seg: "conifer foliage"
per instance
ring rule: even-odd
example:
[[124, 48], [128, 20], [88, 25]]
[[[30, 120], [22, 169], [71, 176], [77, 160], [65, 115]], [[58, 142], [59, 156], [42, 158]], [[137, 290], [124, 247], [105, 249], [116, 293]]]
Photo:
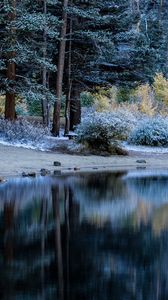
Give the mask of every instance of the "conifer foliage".
[[[56, 66], [53, 62], [53, 57], [56, 52], [55, 48], [58, 39], [60, 22], [55, 14], [53, 14], [53, 8], [56, 7], [57, 2], [44, 0], [45, 1], [31, 1], [27, 0], [23, 1], [15, 0], [11, 0], [5, 1], [1, 4], [1, 59], [1, 93], [6, 95], [5, 117], [8, 119], [14, 120], [16, 116], [15, 109], [15, 103], [16, 97], [24, 98], [28, 101], [40, 101], [42, 104], [44, 116], [46, 116], [46, 109], [48, 101], [52, 102], [55, 96], [50, 89], [48, 79], [50, 74], [53, 74], [56, 70]], [[44, 122], [47, 123], [46, 117], [45, 118]]]
[[62, 106], [62, 99], [65, 98], [65, 135], [81, 121], [80, 92], [92, 89], [98, 86], [108, 86], [115, 85], [128, 88], [135, 87], [140, 83], [151, 84], [156, 73], [163, 73], [164, 77], [168, 77], [167, 49], [168, 45], [168, 5], [167, 1], [135, 0], [105, 0], [34, 0], [2, 0], [0, 6], [0, 91], [5, 99], [5, 119], [15, 120], [17, 116], [15, 102], [25, 100], [28, 105], [34, 103], [40, 103], [44, 126], [49, 126], [51, 117], [51, 107], [53, 111], [53, 122], [52, 131], [55, 136], [60, 136], [60, 118]]

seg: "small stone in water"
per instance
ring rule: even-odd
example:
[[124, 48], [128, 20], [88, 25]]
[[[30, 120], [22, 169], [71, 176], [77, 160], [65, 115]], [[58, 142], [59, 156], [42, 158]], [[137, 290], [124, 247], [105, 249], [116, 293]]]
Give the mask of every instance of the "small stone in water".
[[61, 175], [61, 170], [55, 170], [53, 173], [55, 176], [60, 175]]
[[40, 170], [41, 176], [45, 176], [51, 173], [50, 170], [44, 169], [42, 169]]
[[58, 161], [54, 161], [54, 166], [61, 166], [61, 163]]
[[36, 173], [35, 172], [31, 172], [27, 174], [29, 175], [27, 176], [32, 177], [36, 177]]
[[0, 177], [0, 183], [7, 181], [2, 177]]
[[81, 169], [78, 167], [74, 167], [74, 171], [77, 171]]
[[29, 175], [24, 172], [22, 172], [22, 177], [29, 177], [27, 176]]
[[137, 166], [136, 168], [137, 170], [140, 169], [146, 169], [146, 166]]
[[36, 173], [34, 172], [27, 173], [23, 172], [22, 173], [22, 177], [36, 177]]
[[146, 160], [141, 159], [139, 160], [135, 161], [138, 163], [146, 163]]

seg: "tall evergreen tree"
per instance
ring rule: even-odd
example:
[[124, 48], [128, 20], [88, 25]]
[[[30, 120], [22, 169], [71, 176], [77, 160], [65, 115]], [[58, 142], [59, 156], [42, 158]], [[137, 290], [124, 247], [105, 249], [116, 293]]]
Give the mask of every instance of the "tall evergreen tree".
[[[77, 19], [74, 26], [72, 50], [75, 54], [72, 54], [72, 81], [80, 82], [81, 89], [93, 88], [98, 85], [107, 86], [114, 84], [128, 88], [133, 87], [143, 82], [151, 82], [156, 72], [163, 72], [166, 76], [167, 72], [167, 51], [168, 41], [167, 26], [168, 14], [167, 3], [158, 0], [154, 2], [149, 0], [136, 1], [118, 0], [112, 1], [83, 1], [79, 3], [78, 9], [74, 7], [72, 8], [73, 18], [76, 13]], [[78, 121], [79, 111], [79, 101], [74, 101], [72, 96], [71, 103], [71, 130]], [[90, 10], [91, 6], [99, 12], [97, 16]], [[90, 12], [90, 18], [88, 18], [88, 12]], [[79, 83], [77, 89], [79, 90]]]
[[[45, 115], [44, 106], [46, 99], [54, 100], [54, 93], [51, 92], [47, 84], [47, 74], [50, 72], [55, 72], [56, 68], [52, 61], [53, 57], [55, 54], [55, 48], [58, 38], [60, 22], [53, 12], [53, 7], [57, 7], [57, 1], [51, 0], [33, 2], [28, 0], [15, 2], [15, 12], [13, 9], [14, 1], [10, 0], [11, 1], [4, 1], [1, 9], [2, 23], [1, 29], [2, 33], [2, 43], [1, 60], [3, 63], [3, 70], [1, 78], [1, 92], [6, 94], [8, 97], [9, 91], [11, 96], [16, 99], [16, 95], [29, 101], [40, 101], [43, 105], [43, 111]], [[9, 79], [10, 73], [6, 78], [5, 69], [9, 70], [9, 67], [13, 68], [16, 67], [16, 75]], [[14, 106], [10, 100], [6, 102], [6, 108], [8, 103], [10, 108]], [[13, 115], [5, 114], [6, 118], [14, 119]], [[48, 121], [44, 120], [45, 124]]]

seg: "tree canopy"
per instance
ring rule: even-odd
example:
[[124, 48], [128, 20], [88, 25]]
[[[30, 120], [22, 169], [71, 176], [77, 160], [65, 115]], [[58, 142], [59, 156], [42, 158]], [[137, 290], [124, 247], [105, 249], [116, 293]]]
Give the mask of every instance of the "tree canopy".
[[128, 88], [136, 86], [140, 83], [152, 83], [155, 73], [162, 72], [167, 78], [168, 72], [167, 54], [168, 40], [167, 26], [168, 20], [168, 5], [167, 1], [136, 0], [90, 1], [68, 0], [61, 1], [53, 0], [33, 1], [7, 0], [0, 3], [0, 31], [1, 35], [0, 62], [0, 87], [1, 95], [6, 95], [6, 102], [5, 117], [12, 120], [16, 118], [15, 103], [17, 98], [23, 99], [29, 103], [40, 102], [44, 125], [49, 125], [50, 113], [51, 106], [55, 103], [54, 115], [53, 119], [56, 125], [53, 129], [53, 135], [59, 135], [60, 126], [59, 117], [60, 119], [62, 96], [66, 97], [66, 117], [67, 125], [66, 132], [80, 121], [80, 92], [100, 86], [107, 86], [116, 85]]

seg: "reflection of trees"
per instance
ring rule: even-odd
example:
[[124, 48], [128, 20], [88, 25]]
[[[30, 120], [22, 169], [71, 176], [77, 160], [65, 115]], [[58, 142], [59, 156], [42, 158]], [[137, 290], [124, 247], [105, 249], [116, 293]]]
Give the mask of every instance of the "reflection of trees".
[[167, 253], [168, 247], [168, 242], [164, 238], [158, 239], [152, 236], [151, 226], [143, 226], [135, 231], [127, 229], [113, 230], [107, 225], [103, 230], [83, 222], [75, 236], [71, 237], [71, 260], [70, 277], [71, 299], [98, 299], [156, 299], [156, 293], [159, 299], [166, 299], [167, 287], [168, 280], [166, 274], [160, 276], [158, 272], [163, 272], [165, 261], [161, 258]]
[[128, 178], [126, 181], [128, 189], [129, 195], [134, 194], [135, 199], [138, 199], [138, 205], [136, 209], [132, 215], [130, 219], [132, 219], [131, 222], [135, 225], [146, 224], [151, 221], [153, 231], [157, 236], [163, 231], [168, 228], [168, 178], [165, 176], [153, 176], [155, 175], [147, 176], [144, 175], [143, 177]]
[[125, 218], [123, 224], [128, 226], [128, 225], [132, 227], [138, 228], [143, 225], [148, 225], [149, 221], [151, 217], [151, 206], [148, 202], [144, 202], [144, 201], [139, 199], [138, 203], [137, 201], [137, 206], [134, 211]]
[[168, 204], [165, 204], [159, 208], [154, 210], [152, 218], [152, 227], [154, 234], [156, 234], [158, 237], [164, 230], [168, 229]]
[[129, 194], [135, 193], [135, 197], [136, 196], [145, 201], [152, 201], [150, 202], [157, 205], [161, 205], [159, 204], [162, 203], [168, 202], [168, 177], [162, 176], [152, 176], [144, 177], [139, 177], [129, 178], [125, 180], [128, 190]]
[[55, 222], [55, 230], [54, 228], [55, 234], [55, 249], [57, 265], [58, 279], [59, 298], [59, 300], [63, 300], [64, 293], [63, 266], [62, 250], [61, 235], [61, 229], [60, 210], [60, 205], [59, 200], [60, 202], [59, 193], [59, 187], [57, 186], [53, 186], [52, 188], [52, 192], [53, 210]]
[[[1, 272], [0, 279], [0, 286], [3, 296], [7, 295], [7, 299], [13, 299], [17, 295], [23, 299], [26, 294], [29, 299], [51, 299], [55, 298], [57, 293], [59, 300], [69, 298], [69, 259], [70, 226], [75, 227], [79, 220], [79, 205], [74, 203], [72, 192], [69, 186], [62, 185], [60, 193], [59, 184], [56, 182], [51, 185], [52, 207], [49, 199], [44, 198], [38, 199], [30, 205], [30, 201], [24, 209], [18, 210], [17, 215], [15, 213], [15, 202], [5, 202], [4, 206], [4, 210], [0, 218], [0, 231], [4, 236], [4, 248], [0, 247], [0, 253], [2, 249], [5, 256], [5, 266], [3, 266], [3, 261], [0, 260], [0, 266], [4, 271], [6, 275]], [[5, 280], [1, 282], [1, 274]], [[71, 214], [69, 213], [71, 208]], [[1, 289], [2, 282], [3, 284]]]
[[79, 179], [75, 186], [75, 190], [76, 194], [78, 192], [83, 194], [83, 198], [90, 199], [97, 201], [101, 201], [103, 199], [119, 199], [125, 197], [127, 194], [127, 190], [126, 185], [122, 180], [122, 176], [126, 173], [122, 172], [117, 172], [119, 173], [102, 173], [87, 175], [81, 175], [80, 180]]
[[48, 210], [47, 203], [47, 199], [43, 198], [41, 200], [41, 213], [40, 217], [41, 229], [41, 292], [41, 300], [45, 300], [45, 263], [44, 265], [45, 257], [45, 247], [46, 247], [45, 243], [47, 230], [46, 231], [47, 223], [47, 208]]
[[15, 206], [15, 202], [6, 202], [4, 205], [4, 252], [5, 260], [7, 263], [11, 263], [13, 258], [13, 242], [14, 224], [14, 220]]
[[[20, 209], [16, 198], [13, 203], [6, 203], [0, 216], [0, 230], [4, 246], [0, 248], [0, 294], [2, 299], [27, 299], [39, 299], [46, 300], [50, 299], [85, 300], [118, 300], [129, 299], [166, 300], [168, 292], [168, 278], [167, 274], [168, 260], [168, 245], [167, 232], [163, 231], [167, 222], [167, 205], [153, 210], [152, 219], [148, 218], [148, 207], [147, 202], [139, 202], [137, 209], [129, 218], [134, 218], [138, 226], [131, 226], [132, 219], [119, 228], [118, 223], [112, 227], [110, 223], [104, 223], [102, 227], [98, 227], [92, 222], [80, 219], [80, 209], [81, 202], [76, 198], [75, 186], [67, 180], [51, 182], [49, 195], [52, 197], [37, 196], [36, 200], [30, 201]], [[127, 190], [120, 177], [116, 178], [110, 175], [105, 187], [113, 190], [113, 195], [120, 196]], [[77, 181], [82, 195], [87, 187], [89, 196], [97, 182], [86, 176], [79, 176]], [[9, 253], [7, 243], [7, 236], [12, 236]], [[158, 229], [159, 235], [153, 235], [154, 226]], [[101, 202], [100, 193], [94, 201]], [[113, 185], [117, 185], [115, 195]], [[98, 185], [104, 181], [98, 180]], [[6, 254], [6, 260], [2, 259]]]
[[65, 211], [64, 209], [65, 215], [65, 242], [64, 240], [65, 246], [65, 259], [64, 257], [65, 265], [65, 283], [66, 287], [65, 292], [65, 299], [68, 300], [69, 298], [69, 277], [70, 253], [70, 219], [69, 221], [70, 214], [69, 216], [70, 208], [70, 197], [71, 199], [70, 192], [70, 188], [66, 186], [65, 187], [64, 191], [65, 193], [65, 201], [64, 206], [65, 204]]

